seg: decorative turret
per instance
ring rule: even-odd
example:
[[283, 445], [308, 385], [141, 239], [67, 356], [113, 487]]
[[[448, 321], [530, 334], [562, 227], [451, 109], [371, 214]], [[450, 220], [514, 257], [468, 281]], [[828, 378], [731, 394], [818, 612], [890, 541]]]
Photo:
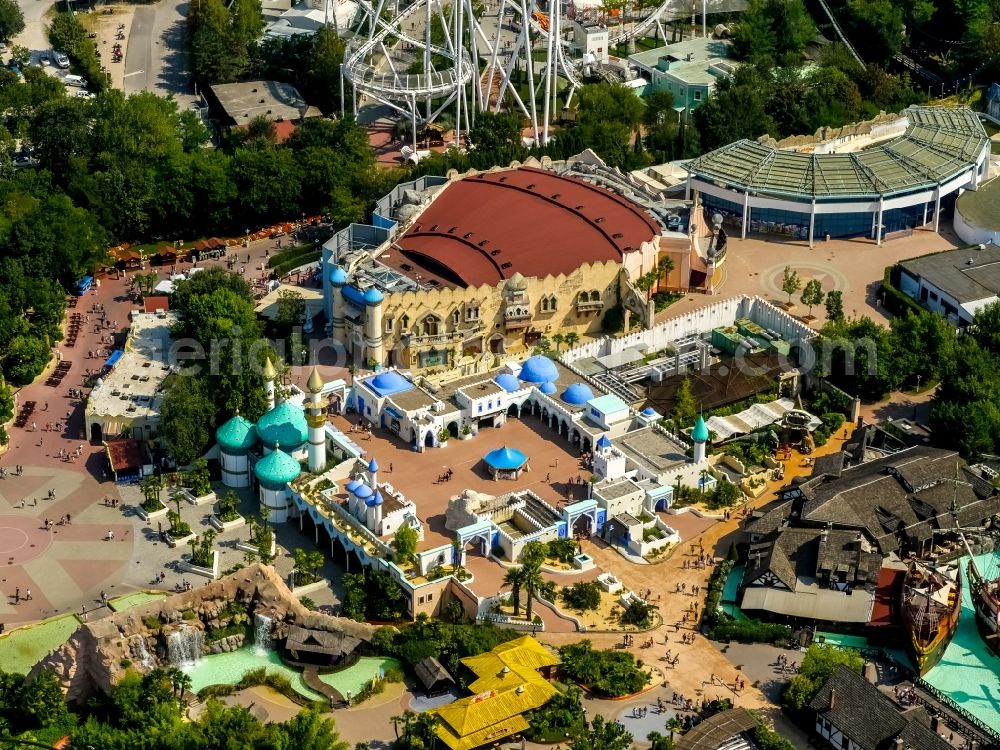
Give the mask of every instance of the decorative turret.
[[266, 358], [262, 373], [264, 380], [265, 393], [269, 410], [274, 408], [275, 404], [275, 380], [277, 374], [274, 367], [269, 358]]
[[347, 282], [348, 278], [344, 269], [338, 266], [334, 266], [329, 276], [332, 289], [332, 312], [331, 317], [333, 338], [345, 344], [344, 337], [345, 331], [343, 289]]
[[377, 368], [384, 364], [383, 339], [382, 305], [384, 298], [383, 294], [375, 287], [371, 287], [364, 292], [363, 299], [366, 307], [365, 328], [365, 341], [368, 359], [374, 361]]
[[375, 458], [373, 456], [368, 465], [368, 469], [370, 476], [370, 485], [373, 490], [377, 490], [377, 478], [379, 466]]
[[247, 452], [258, 442], [258, 437], [253, 424], [238, 414], [238, 413], [217, 429], [216, 438], [219, 447], [222, 478], [223, 484], [228, 487], [247, 487], [249, 483], [249, 478]]
[[308, 426], [308, 464], [310, 472], [319, 473], [326, 467], [326, 440], [325, 433], [326, 419], [325, 410], [321, 402], [321, 392], [324, 384], [317, 367], [314, 367], [307, 383], [309, 394], [306, 419]]
[[709, 431], [706, 423], [702, 415], [699, 415], [697, 422], [692, 430], [691, 437], [694, 443], [693, 452], [693, 459], [694, 463], [700, 463], [705, 460], [706, 452], [706, 445], [710, 437]]

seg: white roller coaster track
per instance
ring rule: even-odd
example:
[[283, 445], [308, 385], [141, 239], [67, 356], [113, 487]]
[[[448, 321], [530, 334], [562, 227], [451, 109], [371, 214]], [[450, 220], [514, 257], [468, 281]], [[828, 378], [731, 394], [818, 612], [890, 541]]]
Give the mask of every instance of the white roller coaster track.
[[[386, 0], [358, 0], [365, 19], [359, 27], [368, 31], [349, 45], [342, 68], [343, 78], [353, 86], [352, 108], [356, 115], [359, 95], [382, 103], [411, 120], [414, 153], [417, 149], [417, 126], [433, 122], [444, 111], [454, 105], [456, 130], [467, 135], [474, 122], [476, 111], [499, 110], [505, 101], [511, 102], [529, 119], [535, 142], [548, 142], [550, 121], [559, 109], [559, 79], [566, 80], [565, 101], [567, 107], [582, 84], [578, 61], [570, 59], [570, 42], [565, 39], [561, 1], [553, 1], [547, 14], [540, 13], [536, 0], [500, 0], [497, 16], [476, 18], [472, 0], [453, 0], [447, 5], [451, 16], [446, 16], [442, 3], [448, 0], [418, 0], [389, 20], [382, 17], [389, 8]], [[655, 27], [663, 38], [667, 37], [662, 21], [691, 15], [693, 24], [699, 2], [705, 28], [705, 13], [738, 10], [746, 7], [746, 0], [665, 0], [640, 19], [616, 31], [609, 28], [609, 46], [639, 38]], [[397, 70], [392, 53], [401, 43], [422, 55], [422, 72], [413, 73]], [[431, 28], [437, 21], [446, 32], [444, 45], [431, 43]], [[516, 71], [523, 69], [528, 96], [522, 96], [514, 79]], [[416, 30], [417, 20], [423, 21], [421, 32], [410, 34], [406, 29]], [[495, 20], [495, 30], [487, 34], [486, 21]], [[534, 53], [544, 51], [543, 60], [534, 60]], [[508, 18], [514, 18], [513, 26], [503, 24]]]

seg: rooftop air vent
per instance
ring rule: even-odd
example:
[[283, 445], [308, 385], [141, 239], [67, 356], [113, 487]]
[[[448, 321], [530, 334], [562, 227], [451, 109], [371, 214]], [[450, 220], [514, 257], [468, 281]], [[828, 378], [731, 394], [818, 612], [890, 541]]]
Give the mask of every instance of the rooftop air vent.
[[605, 219], [603, 217], [599, 217], [595, 219], [594, 218], [595, 223], [599, 223], [597, 224], [603, 223]]
[[557, 194], [554, 194], [550, 197], [554, 200], [558, 200], [561, 196], [561, 194], [555, 193]]
[[501, 264], [501, 268], [504, 269], [508, 269], [512, 267], [512, 263], [510, 262], [505, 262]]
[[529, 183], [526, 187], [526, 189], [533, 190], [535, 186], [535, 184], [533, 183]]
[[495, 256], [499, 255], [502, 251], [499, 249], [495, 249], [490, 252], [491, 256], [495, 257]]
[[472, 232], [467, 232], [463, 237], [464, 239], [468, 239], [472, 237], [474, 233]]
[[483, 239], [485, 240], [481, 240], [478, 244], [479, 247], [485, 247], [488, 243], [490, 241]]
[[613, 239], [619, 239], [623, 237], [623, 233], [619, 232], [612, 234]]
[[575, 206], [575, 210], [579, 211], [583, 209], [585, 207], [582, 204], [580, 205]]

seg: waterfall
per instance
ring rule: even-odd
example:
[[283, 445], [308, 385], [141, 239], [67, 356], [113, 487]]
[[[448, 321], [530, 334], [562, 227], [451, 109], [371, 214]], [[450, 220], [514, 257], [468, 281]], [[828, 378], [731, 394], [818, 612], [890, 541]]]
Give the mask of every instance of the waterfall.
[[254, 650], [258, 653], [264, 653], [270, 649], [271, 645], [273, 625], [273, 619], [267, 616], [259, 613], [255, 613], [254, 618]]
[[147, 649], [145, 638], [142, 634], [137, 634], [130, 637], [131, 650], [137, 662], [143, 667], [147, 669], [151, 669], [155, 666], [155, 662], [152, 656]]
[[190, 665], [198, 661], [202, 656], [203, 636], [202, 630], [187, 625], [182, 625], [179, 629], [170, 633], [167, 638], [168, 658], [170, 664], [174, 666]]

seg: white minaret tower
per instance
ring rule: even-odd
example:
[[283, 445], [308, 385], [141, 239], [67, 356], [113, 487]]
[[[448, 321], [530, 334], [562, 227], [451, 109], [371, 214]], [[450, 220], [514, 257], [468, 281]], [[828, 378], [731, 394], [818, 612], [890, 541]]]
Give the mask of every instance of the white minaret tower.
[[382, 293], [374, 287], [370, 287], [364, 294], [364, 300], [366, 307], [366, 314], [364, 328], [365, 334], [366, 356], [368, 360], [374, 361], [376, 369], [384, 364], [382, 308], [384, 297]]
[[334, 266], [330, 274], [331, 292], [331, 306], [332, 336], [335, 340], [346, 346], [345, 333], [343, 289], [348, 279], [346, 272], [339, 266]]
[[703, 416], [699, 415], [698, 419], [692, 431], [691, 436], [694, 443], [693, 448], [693, 462], [696, 464], [704, 462], [706, 457], [706, 446], [710, 436], [708, 428]]
[[326, 419], [325, 410], [322, 405], [320, 393], [324, 384], [317, 368], [314, 367], [307, 383], [309, 394], [306, 419], [308, 426], [308, 464], [310, 472], [317, 473], [322, 472], [326, 465], [326, 442], [325, 435]]
[[373, 456], [368, 465], [368, 469], [370, 476], [370, 486], [373, 491], [377, 491], [377, 479], [379, 466], [375, 458]]
[[267, 358], [262, 372], [265, 382], [265, 391], [267, 402], [267, 410], [273, 409], [275, 405], [275, 380], [277, 374], [269, 358]]

